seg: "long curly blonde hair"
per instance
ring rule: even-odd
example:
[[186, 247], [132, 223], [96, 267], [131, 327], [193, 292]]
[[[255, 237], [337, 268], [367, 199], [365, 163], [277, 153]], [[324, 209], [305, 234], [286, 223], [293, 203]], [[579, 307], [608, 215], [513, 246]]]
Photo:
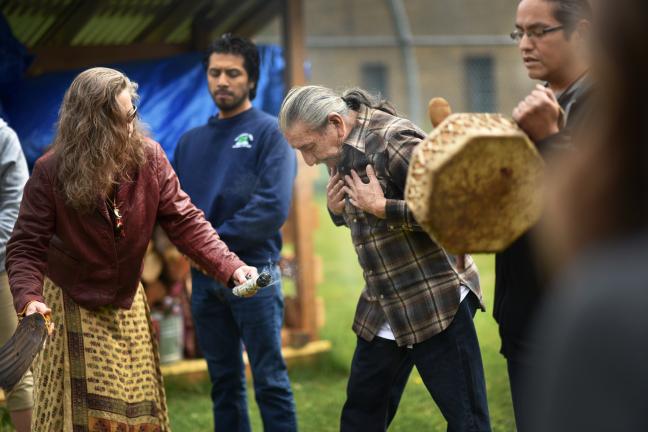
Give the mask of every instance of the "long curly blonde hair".
[[144, 142], [145, 130], [136, 117], [133, 121], [132, 129], [117, 100], [117, 96], [127, 88], [134, 102], [138, 99], [137, 85], [120, 72], [109, 68], [97, 67], [82, 72], [74, 80], [66, 92], [59, 113], [56, 136], [52, 147], [57, 160], [57, 176], [59, 185], [68, 205], [82, 212], [89, 212], [95, 209], [98, 201], [106, 198], [117, 182], [125, 179], [145, 162]]

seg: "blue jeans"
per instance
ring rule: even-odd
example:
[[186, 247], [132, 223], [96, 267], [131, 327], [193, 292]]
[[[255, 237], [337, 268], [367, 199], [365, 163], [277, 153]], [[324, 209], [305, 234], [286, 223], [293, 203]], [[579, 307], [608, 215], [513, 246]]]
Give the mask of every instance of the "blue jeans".
[[242, 356], [242, 342], [245, 346], [250, 362], [256, 398], [266, 432], [277, 431], [297, 431], [295, 406], [285, 363], [281, 353], [281, 331], [284, 307], [279, 271], [276, 267], [272, 269], [273, 279], [279, 282], [260, 290], [253, 298], [240, 298], [233, 295], [230, 288], [193, 271], [192, 313], [195, 323], [198, 341], [207, 362], [212, 388], [211, 395], [213, 404], [214, 430], [218, 432], [247, 432], [251, 430], [247, 405], [245, 368]]
[[423, 381], [447, 422], [449, 432], [491, 432], [486, 395], [486, 390], [481, 355], [473, 322], [473, 317], [478, 303], [474, 295], [470, 294], [461, 304], [450, 326], [444, 331], [410, 348], [398, 346], [395, 341], [375, 337], [370, 343], [358, 337], [347, 388], [347, 398], [341, 416], [341, 432], [381, 432], [386, 431], [394, 416], [412, 368], [416, 366]]

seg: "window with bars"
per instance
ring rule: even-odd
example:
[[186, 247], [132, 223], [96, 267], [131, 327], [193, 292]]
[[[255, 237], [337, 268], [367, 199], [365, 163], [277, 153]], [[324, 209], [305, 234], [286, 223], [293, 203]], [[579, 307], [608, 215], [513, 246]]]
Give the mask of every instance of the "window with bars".
[[466, 91], [467, 107], [469, 112], [496, 112], [496, 93], [494, 77], [494, 59], [490, 56], [472, 56], [466, 58], [464, 63], [466, 80]]
[[389, 97], [388, 90], [388, 70], [386, 65], [382, 63], [373, 62], [371, 63], [364, 63], [361, 67], [361, 87], [375, 94], [380, 94], [382, 97], [387, 99]]

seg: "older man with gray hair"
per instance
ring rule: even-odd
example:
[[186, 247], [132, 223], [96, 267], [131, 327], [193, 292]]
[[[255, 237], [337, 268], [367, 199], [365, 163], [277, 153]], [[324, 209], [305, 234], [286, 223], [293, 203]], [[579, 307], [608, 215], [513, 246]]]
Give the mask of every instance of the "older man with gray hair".
[[413, 149], [423, 140], [426, 134], [411, 122], [398, 116], [392, 106], [360, 89], [352, 89], [340, 94], [322, 86], [306, 86], [292, 89], [283, 102], [279, 116], [280, 126], [291, 146], [300, 151], [307, 165], [326, 164], [330, 173], [327, 189], [327, 205], [334, 224], [350, 228], [352, 239], [365, 280], [365, 286], [358, 303], [353, 328], [358, 337], [347, 389], [347, 399], [341, 415], [341, 431], [385, 431], [393, 418], [410, 372], [416, 366], [428, 390], [447, 421], [449, 431], [491, 431], [481, 355], [473, 321], [474, 312], [482, 304], [477, 268], [470, 257], [461, 260], [447, 253], [424, 233], [406, 206], [403, 196], [408, 168]]

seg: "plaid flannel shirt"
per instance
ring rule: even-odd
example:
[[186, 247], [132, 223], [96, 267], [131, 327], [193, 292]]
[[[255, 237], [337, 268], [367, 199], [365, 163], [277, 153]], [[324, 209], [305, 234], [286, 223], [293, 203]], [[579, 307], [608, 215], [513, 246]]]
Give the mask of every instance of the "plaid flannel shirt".
[[460, 273], [454, 268], [455, 257], [448, 254], [426, 234], [415, 220], [404, 200], [404, 192], [409, 163], [413, 150], [427, 135], [408, 120], [362, 106], [358, 114], [356, 124], [343, 144], [338, 171], [345, 176], [353, 169], [367, 183], [366, 166], [371, 163], [387, 199], [385, 220], [357, 209], [347, 199], [342, 216], [330, 215], [336, 225], [345, 225], [350, 228], [352, 239], [365, 280], [365, 286], [358, 303], [353, 325], [354, 333], [371, 342], [386, 319], [399, 346], [411, 345], [422, 342], [446, 329], [452, 321], [460, 303], [460, 285], [465, 285], [481, 299], [478, 272], [472, 259], [466, 256], [466, 270]]

